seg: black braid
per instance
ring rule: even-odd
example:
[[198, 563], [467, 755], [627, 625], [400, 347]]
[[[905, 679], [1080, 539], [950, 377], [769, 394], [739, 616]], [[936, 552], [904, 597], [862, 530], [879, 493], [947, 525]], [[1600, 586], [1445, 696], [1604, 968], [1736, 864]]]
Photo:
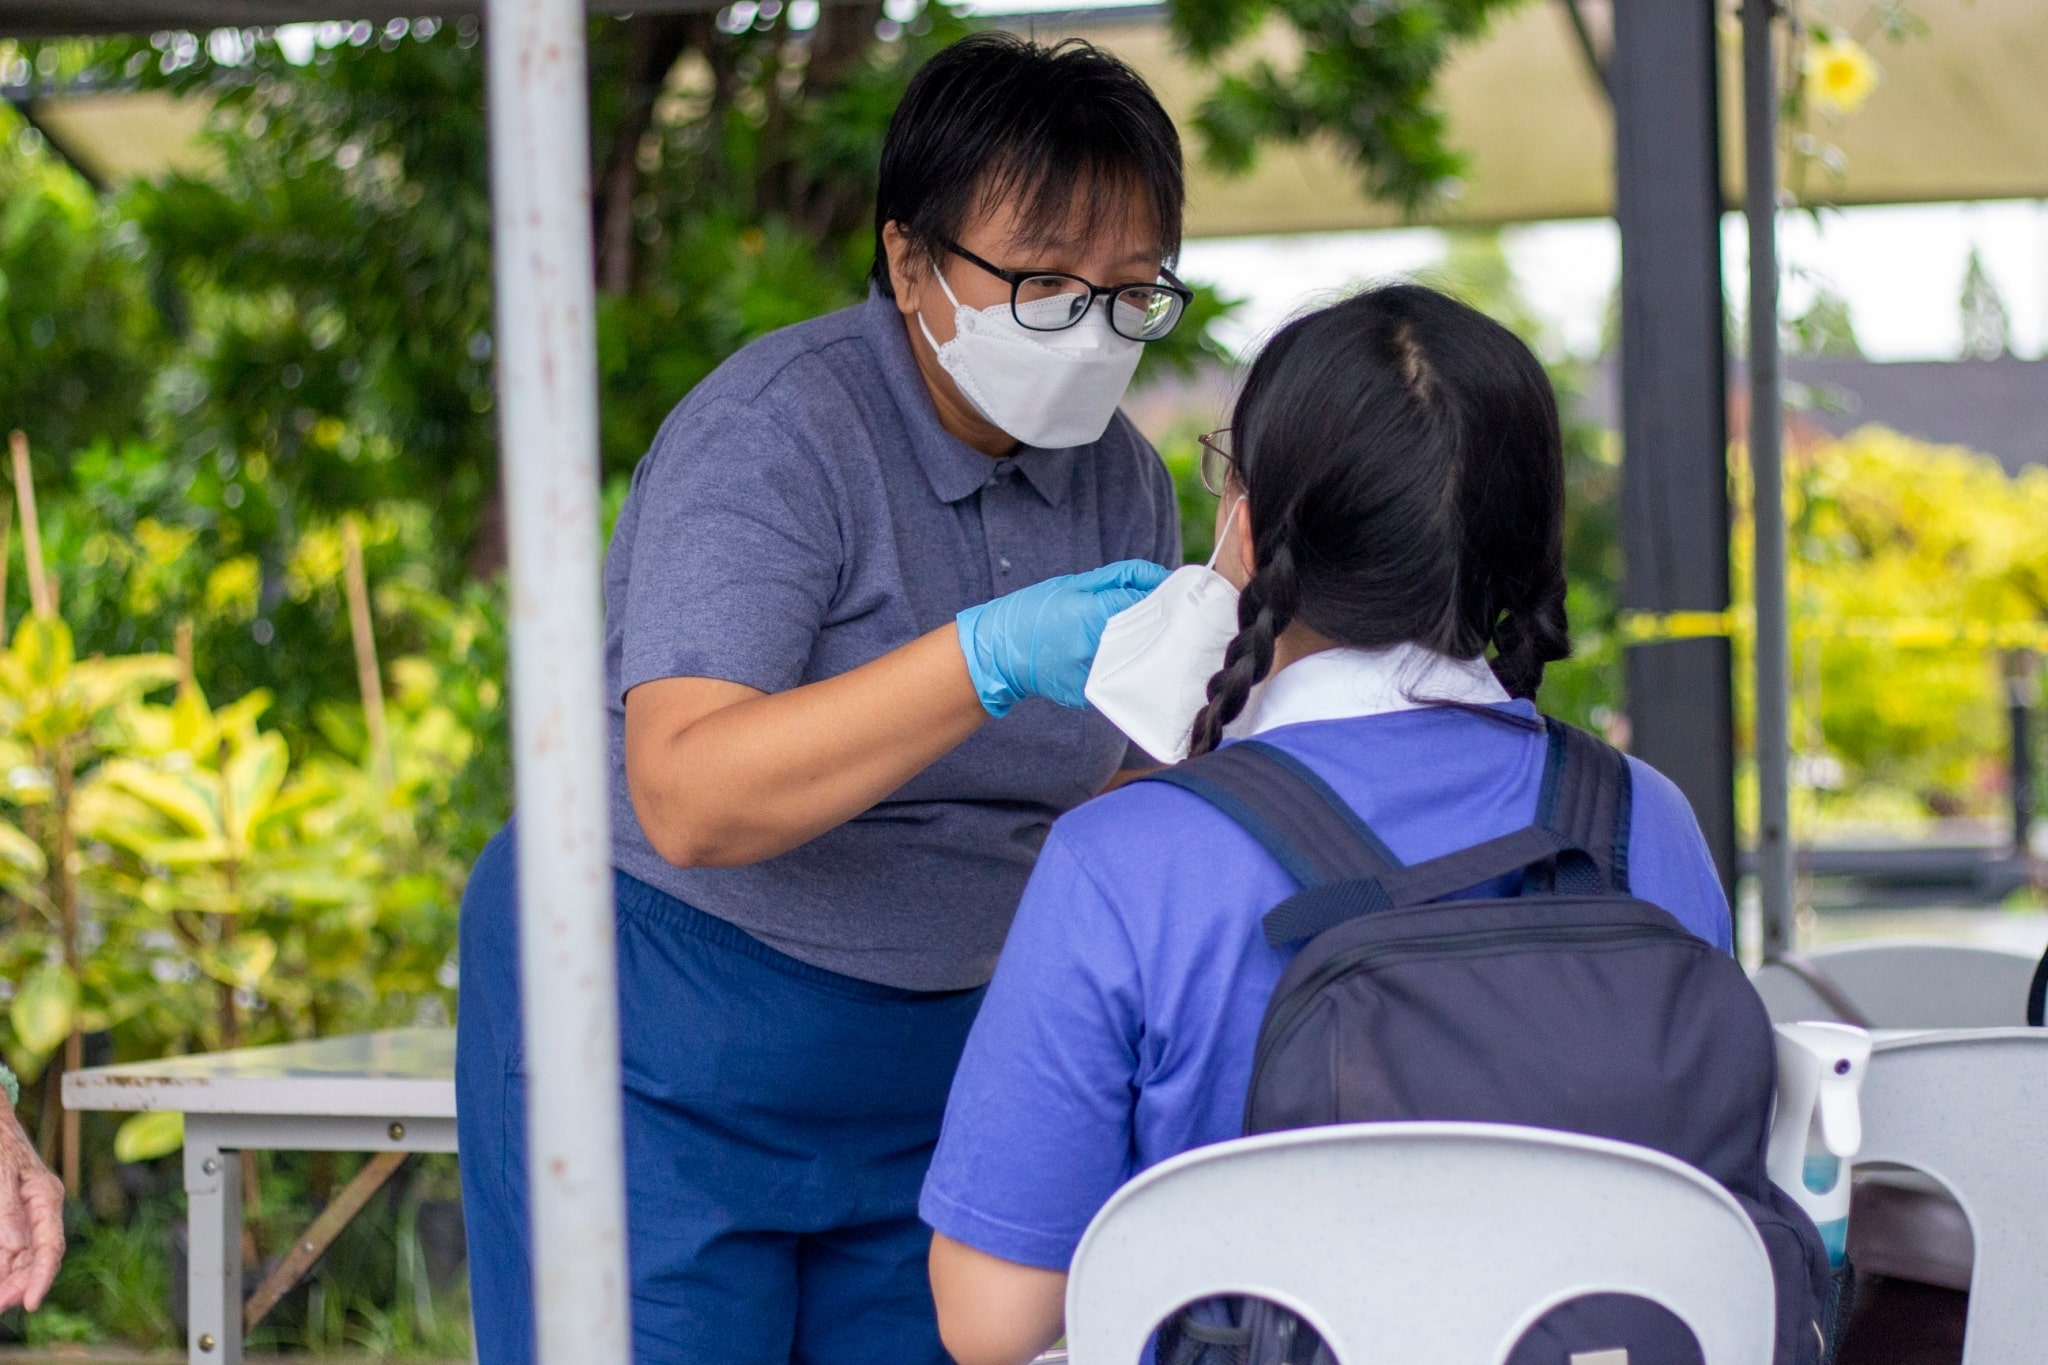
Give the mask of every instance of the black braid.
[[1238, 601], [1239, 631], [1226, 650], [1224, 666], [1207, 683], [1208, 702], [1194, 721], [1190, 745], [1191, 757], [1211, 752], [1220, 742], [1224, 729], [1242, 713], [1253, 688], [1271, 673], [1276, 641], [1294, 619], [1299, 607], [1299, 582], [1293, 550], [1284, 528], [1266, 559], [1249, 580]]
[[1538, 602], [1505, 611], [1493, 627], [1494, 658], [1489, 662], [1499, 683], [1512, 697], [1533, 700], [1541, 686], [1546, 664], [1568, 657], [1572, 651], [1565, 600], [1565, 582], [1560, 574]]

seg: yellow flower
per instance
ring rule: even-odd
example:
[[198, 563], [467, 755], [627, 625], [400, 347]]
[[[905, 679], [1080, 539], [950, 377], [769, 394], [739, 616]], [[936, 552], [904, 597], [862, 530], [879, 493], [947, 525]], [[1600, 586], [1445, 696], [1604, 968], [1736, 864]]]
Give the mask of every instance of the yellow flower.
[[1807, 51], [1804, 64], [1807, 98], [1823, 110], [1840, 114], [1852, 114], [1864, 103], [1879, 81], [1879, 70], [1866, 50], [1853, 40], [1842, 38], [1813, 44]]

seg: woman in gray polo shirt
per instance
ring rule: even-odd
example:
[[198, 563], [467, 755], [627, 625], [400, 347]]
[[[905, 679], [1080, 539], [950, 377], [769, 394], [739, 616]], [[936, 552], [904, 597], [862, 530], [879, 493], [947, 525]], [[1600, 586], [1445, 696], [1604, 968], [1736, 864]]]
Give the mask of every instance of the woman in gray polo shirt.
[[[1173, 124], [1135, 73], [1085, 44], [1046, 48], [990, 33], [948, 48], [917, 75], [892, 121], [880, 166], [874, 289], [866, 304], [770, 335], [742, 350], [681, 402], [638, 469], [610, 549], [605, 581], [635, 1357], [730, 1364], [941, 1361], [915, 1204], [957, 1059], [1034, 857], [1054, 818], [1112, 783], [1129, 748], [1085, 703], [1081, 689], [1106, 619], [1143, 596], [1179, 558], [1175, 491], [1157, 456], [1116, 408], [1144, 343], [1171, 331], [1188, 298], [1167, 267], [1180, 241], [1181, 154]], [[479, 1353], [492, 1363], [532, 1357], [511, 826], [480, 858], [464, 903], [458, 1089]]]

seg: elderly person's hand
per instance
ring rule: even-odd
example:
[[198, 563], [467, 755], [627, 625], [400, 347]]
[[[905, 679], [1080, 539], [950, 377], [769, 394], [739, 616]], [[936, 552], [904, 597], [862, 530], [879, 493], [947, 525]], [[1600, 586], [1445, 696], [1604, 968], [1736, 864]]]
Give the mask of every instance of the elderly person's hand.
[[43, 1166], [4, 1093], [0, 1093], [0, 1312], [21, 1303], [31, 1312], [39, 1308], [57, 1273], [65, 1246], [62, 1216], [64, 1193], [62, 1183]]

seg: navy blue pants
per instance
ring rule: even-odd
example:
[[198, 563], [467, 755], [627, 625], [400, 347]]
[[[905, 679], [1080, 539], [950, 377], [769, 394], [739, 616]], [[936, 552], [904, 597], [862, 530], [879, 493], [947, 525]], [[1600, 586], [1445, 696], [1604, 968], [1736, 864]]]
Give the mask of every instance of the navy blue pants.
[[[634, 1360], [742, 1365], [943, 1365], [926, 1270], [929, 1235], [914, 1211], [947, 1093], [982, 991], [926, 995], [866, 983], [806, 965], [622, 873], [616, 881], [627, 1200]], [[485, 1365], [523, 1365], [534, 1358], [512, 826], [494, 837], [474, 867], [462, 906], [457, 1079], [462, 1176], [479, 1359]]]

